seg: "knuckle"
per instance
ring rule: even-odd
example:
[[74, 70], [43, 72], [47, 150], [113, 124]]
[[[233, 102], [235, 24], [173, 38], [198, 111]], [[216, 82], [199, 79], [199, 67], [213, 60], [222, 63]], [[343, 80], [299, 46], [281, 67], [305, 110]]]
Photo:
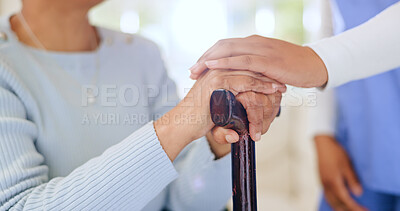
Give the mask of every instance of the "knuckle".
[[208, 60], [210, 54], [211, 53], [207, 52], [197, 60], [198, 64], [199, 62], [203, 62], [207, 60]]
[[229, 84], [229, 79], [225, 77], [221, 76], [220, 77], [219, 75], [218, 80], [220, 84], [220, 87], [223, 88], [227, 89], [231, 89], [230, 82]]
[[218, 74], [218, 70], [209, 70], [208, 73], [209, 76], [212, 77], [212, 78], [217, 76]]
[[217, 86], [222, 83], [220, 75], [213, 73], [215, 74], [210, 74], [210, 76], [209, 83], [214, 86]]
[[216, 44], [216, 45], [220, 46], [224, 44], [223, 43], [225, 42], [225, 39], [220, 39], [222, 40], [218, 40]]
[[239, 95], [238, 94], [237, 100], [242, 104], [245, 109], [249, 109], [253, 107], [252, 102], [250, 97], [249, 99], [248, 92], [244, 92], [246, 93], [243, 93]]
[[209, 78], [213, 78], [214, 75], [215, 77], [215, 70], [208, 70], [205, 75], [205, 77]]
[[221, 78], [222, 72], [221, 70], [209, 70], [207, 74], [208, 74], [209, 78], [211, 78], [211, 80], [215, 79], [219, 79], [220, 76]]
[[253, 58], [249, 55], [245, 55], [247, 56], [243, 56], [243, 61], [242, 61], [245, 65], [250, 66], [253, 62]]
[[[258, 98], [258, 94], [254, 92], [249, 92], [248, 95], [252, 100], [256, 100]], [[256, 79], [252, 79], [254, 78], [251, 79], [255, 82], [252, 83], [256, 83]]]
[[252, 77], [247, 77], [247, 83], [246, 83], [248, 87], [253, 87], [257, 85], [258, 84], [256, 79]]
[[262, 119], [263, 117], [263, 115], [259, 115], [264, 109], [265, 111], [265, 107], [268, 107], [269, 104], [264, 102], [264, 98], [268, 98], [265, 95], [253, 92], [245, 92], [247, 93], [242, 93], [244, 94], [240, 96], [240, 100], [242, 103], [246, 108], [246, 109], [250, 109], [254, 110], [257, 109], [257, 111], [254, 115]]
[[247, 96], [246, 93], [242, 93], [238, 95], [237, 94], [236, 99], [244, 105], [242, 106], [246, 106], [247, 105], [246, 98], [247, 100]]
[[262, 37], [261, 36], [254, 34], [252, 35], [251, 35], [247, 38], [254, 39]]
[[229, 39], [221, 39], [223, 40], [219, 40], [217, 43], [218, 46], [220, 47], [227, 48], [229, 49], [233, 47], [234, 43], [234, 42]]

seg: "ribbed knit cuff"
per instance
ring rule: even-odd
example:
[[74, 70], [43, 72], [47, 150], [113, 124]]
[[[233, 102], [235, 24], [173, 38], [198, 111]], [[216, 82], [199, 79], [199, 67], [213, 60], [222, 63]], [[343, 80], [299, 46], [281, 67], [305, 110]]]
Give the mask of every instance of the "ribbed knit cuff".
[[210, 164], [214, 165], [218, 165], [220, 163], [225, 163], [226, 165], [226, 161], [224, 160], [230, 160], [230, 153], [229, 153], [223, 157], [216, 159], [215, 155], [212, 151], [210, 146], [205, 136], [194, 143], [197, 145], [199, 145], [195, 147], [195, 155], [198, 162], [205, 165], [210, 165]]
[[[79, 209], [102, 210], [141, 209], [162, 191], [170, 183], [177, 178], [178, 174], [170, 160], [163, 149], [157, 137], [153, 125], [152, 121], [133, 133], [121, 142], [105, 151], [102, 155], [89, 161], [66, 177], [58, 184], [65, 193], [52, 199], [53, 201], [64, 198], [72, 200], [64, 204], [67, 206], [63, 207], [58, 203], [47, 204], [46, 209], [52, 209], [53, 208], [69, 210]], [[87, 181], [80, 184], [76, 182], [71, 185], [67, 185], [71, 180], [76, 181]], [[41, 200], [37, 200], [37, 203], [42, 204]]]

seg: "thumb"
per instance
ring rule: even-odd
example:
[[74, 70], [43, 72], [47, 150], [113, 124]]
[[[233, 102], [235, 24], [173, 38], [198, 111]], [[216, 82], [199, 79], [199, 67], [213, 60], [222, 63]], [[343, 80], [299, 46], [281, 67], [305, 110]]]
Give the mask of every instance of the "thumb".
[[239, 136], [235, 131], [231, 129], [227, 129], [220, 127], [214, 127], [211, 132], [216, 142], [221, 144], [234, 143], [238, 141], [239, 141]]

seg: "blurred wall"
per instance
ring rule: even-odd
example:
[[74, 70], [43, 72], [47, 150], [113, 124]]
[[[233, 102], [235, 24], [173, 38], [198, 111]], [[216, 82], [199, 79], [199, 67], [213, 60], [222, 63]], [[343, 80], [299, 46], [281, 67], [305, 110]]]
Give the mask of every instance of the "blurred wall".
[[8, 14], [12, 12], [18, 11], [21, 5], [21, 1], [19, 0], [0, 0], [0, 15], [3, 15]]

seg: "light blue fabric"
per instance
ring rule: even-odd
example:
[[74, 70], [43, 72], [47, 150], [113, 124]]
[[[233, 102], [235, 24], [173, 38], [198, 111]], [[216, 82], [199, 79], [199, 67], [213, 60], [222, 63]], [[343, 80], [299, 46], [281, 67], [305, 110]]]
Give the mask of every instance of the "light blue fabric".
[[[338, 105], [337, 139], [344, 146], [352, 160], [359, 177], [363, 185], [373, 190], [398, 195], [400, 195], [400, 70], [396, 69], [370, 78], [349, 83], [342, 86], [336, 89], [336, 97]], [[397, 0], [336, 0], [337, 5], [345, 25], [345, 31], [359, 25], [373, 17], [389, 6], [399, 1]]]
[[[75, 53], [45, 52], [25, 46], [19, 42], [9, 26], [9, 17], [0, 18], [0, 32], [7, 34], [8, 40], [0, 40], [0, 210], [161, 210], [165, 208], [172, 210], [218, 210], [224, 207], [231, 194], [230, 169], [230, 154], [217, 161], [204, 137], [189, 145], [172, 164], [170, 160], [160, 144], [151, 121], [171, 109], [179, 101], [174, 82], [168, 77], [159, 51], [155, 44], [137, 35], [129, 35], [98, 28], [103, 42], [95, 52]], [[81, 88], [95, 84], [99, 89], [99, 95], [94, 103], [87, 104], [86, 92]], [[93, 81], [97, 71], [99, 76]], [[120, 92], [124, 87], [130, 89]]]

